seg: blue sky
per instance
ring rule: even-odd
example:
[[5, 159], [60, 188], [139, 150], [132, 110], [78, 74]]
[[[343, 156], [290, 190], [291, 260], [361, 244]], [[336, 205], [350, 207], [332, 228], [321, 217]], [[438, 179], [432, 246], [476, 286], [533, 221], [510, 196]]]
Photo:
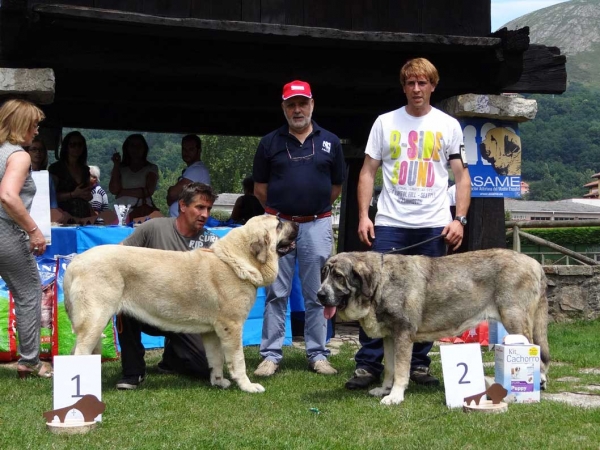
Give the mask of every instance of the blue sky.
[[494, 31], [504, 24], [523, 15], [534, 11], [543, 8], [567, 1], [565, 0], [491, 0], [491, 7], [492, 31]]

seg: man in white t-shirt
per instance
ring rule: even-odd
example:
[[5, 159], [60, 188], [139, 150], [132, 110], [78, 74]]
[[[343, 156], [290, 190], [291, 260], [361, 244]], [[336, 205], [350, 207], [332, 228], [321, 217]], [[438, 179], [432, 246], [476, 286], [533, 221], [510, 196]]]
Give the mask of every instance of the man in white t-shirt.
[[197, 135], [192, 134], [182, 137], [182, 160], [186, 163], [187, 167], [183, 170], [182, 174], [179, 178], [177, 183], [169, 188], [167, 194], [167, 203], [169, 206], [169, 215], [176, 218], [179, 214], [178, 203], [179, 196], [184, 186], [192, 182], [198, 182], [210, 185], [210, 177], [208, 169], [201, 160], [202, 145], [201, 140]]
[[[420, 244], [401, 253], [412, 255], [443, 256], [446, 252], [446, 244], [455, 250], [461, 245], [470, 199], [471, 184], [464, 151], [462, 130], [458, 121], [430, 105], [430, 98], [440, 80], [437, 70], [427, 59], [417, 58], [408, 61], [400, 70], [400, 80], [407, 99], [407, 106], [379, 116], [373, 125], [365, 151], [366, 155], [359, 178], [358, 189], [359, 223], [358, 232], [360, 240], [373, 250], [383, 253], [417, 244]], [[362, 346], [355, 356], [356, 368], [354, 375], [346, 384], [347, 389], [361, 389], [377, 382], [383, 370], [383, 345], [381, 339], [370, 339], [361, 328], [359, 338]], [[429, 373], [430, 359], [427, 354], [433, 345], [429, 343], [414, 343], [411, 365], [410, 379], [419, 385], [436, 386], [440, 382]], [[377, 212], [374, 225], [368, 214], [376, 173], [382, 167], [383, 188], [377, 202]], [[456, 183], [456, 218], [452, 219], [447, 191], [448, 181], [448, 164], [452, 170]]]

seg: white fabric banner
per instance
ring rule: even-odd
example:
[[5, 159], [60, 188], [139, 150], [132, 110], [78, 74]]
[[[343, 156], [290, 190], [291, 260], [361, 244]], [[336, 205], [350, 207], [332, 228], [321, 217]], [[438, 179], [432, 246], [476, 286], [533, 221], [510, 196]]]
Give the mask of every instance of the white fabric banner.
[[32, 171], [31, 174], [36, 186], [37, 191], [33, 201], [30, 214], [46, 239], [47, 244], [51, 245], [51, 227], [50, 204], [49, 179], [49, 173], [46, 169], [42, 171]]

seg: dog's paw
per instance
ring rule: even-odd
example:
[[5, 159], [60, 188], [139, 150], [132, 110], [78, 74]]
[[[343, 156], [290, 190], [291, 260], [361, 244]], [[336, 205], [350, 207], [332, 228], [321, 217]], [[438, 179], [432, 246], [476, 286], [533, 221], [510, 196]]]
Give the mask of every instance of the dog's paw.
[[386, 405], [395, 405], [400, 404], [404, 400], [404, 396], [402, 395], [392, 394], [386, 396], [381, 400], [381, 404]]
[[260, 393], [265, 392], [265, 389], [261, 384], [257, 383], [250, 383], [248, 384], [240, 387], [241, 390], [246, 392], [253, 393]]
[[540, 388], [542, 390], [546, 390], [548, 385], [548, 380], [545, 374], [543, 374], [541, 375]]
[[225, 378], [221, 377], [217, 379], [211, 379], [211, 385], [225, 389], [229, 388], [231, 385], [231, 381]]
[[382, 387], [375, 388], [369, 391], [369, 394], [373, 396], [379, 397], [383, 397], [391, 393], [391, 388], [387, 388], [382, 386]]

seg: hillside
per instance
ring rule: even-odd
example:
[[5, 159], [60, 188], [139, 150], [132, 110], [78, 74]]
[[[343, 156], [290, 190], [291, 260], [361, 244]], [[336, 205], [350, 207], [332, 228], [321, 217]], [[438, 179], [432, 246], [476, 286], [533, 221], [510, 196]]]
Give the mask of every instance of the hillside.
[[537, 118], [520, 126], [523, 147], [522, 178], [530, 184], [530, 200], [555, 200], [574, 197], [581, 197], [588, 191], [582, 186], [591, 181], [591, 175], [600, 171], [600, 0], [572, 0], [532, 12], [505, 24], [508, 29], [530, 27], [530, 42], [557, 47], [567, 56], [567, 67], [568, 89], [563, 95], [537, 95], [529, 96], [539, 101]]
[[600, 24], [600, 0], [571, 0], [524, 15], [504, 25], [511, 30], [528, 26], [530, 30], [530, 42], [551, 46], [555, 46], [561, 49], [561, 53], [567, 55], [567, 70], [569, 82], [577, 82], [600, 88]]
[[538, 103], [538, 113], [536, 118], [520, 126], [523, 151], [522, 179], [530, 183], [530, 200], [556, 200], [583, 196], [588, 191], [582, 186], [591, 181], [591, 175], [600, 171], [600, 89], [593, 88], [576, 83], [572, 83], [563, 95], [531, 95]]

